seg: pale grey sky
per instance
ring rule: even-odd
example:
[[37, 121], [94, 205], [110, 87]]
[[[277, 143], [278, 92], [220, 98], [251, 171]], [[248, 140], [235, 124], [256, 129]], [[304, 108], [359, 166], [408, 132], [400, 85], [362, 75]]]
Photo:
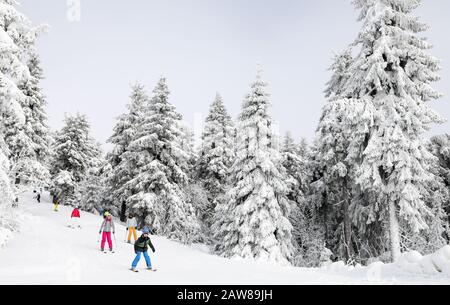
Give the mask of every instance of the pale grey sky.
[[[236, 118], [250, 82], [254, 79], [256, 62], [262, 63], [265, 78], [269, 81], [273, 104], [272, 115], [279, 122], [281, 133], [290, 130], [296, 138], [305, 137], [312, 140], [324, 102], [323, 91], [330, 74], [328, 70], [333, 52], [339, 52], [354, 39], [361, 26], [357, 21], [357, 13], [349, 0], [165, 0], [81, 0], [81, 18], [79, 22], [70, 22], [67, 16], [70, 0], [20, 0], [23, 12], [35, 23], [48, 23], [51, 30], [39, 40], [38, 47], [46, 77], [42, 85], [48, 98], [48, 110], [51, 128], [61, 128], [64, 113], [82, 112], [89, 116], [95, 137], [103, 143], [110, 135], [117, 116], [125, 111], [125, 106], [129, 101], [129, 84], [137, 80], [145, 83], [150, 94], [160, 75], [166, 76], [171, 90], [171, 101], [191, 125], [200, 114], [204, 117], [217, 91], [221, 93], [231, 114]], [[432, 106], [445, 117], [450, 119], [450, 43], [449, 39], [450, 19], [450, 1], [446, 0], [426, 1], [416, 13], [432, 27], [425, 35], [435, 46], [431, 53], [442, 60], [442, 80], [436, 86], [445, 96]], [[450, 132], [450, 122], [433, 128], [433, 134]]]

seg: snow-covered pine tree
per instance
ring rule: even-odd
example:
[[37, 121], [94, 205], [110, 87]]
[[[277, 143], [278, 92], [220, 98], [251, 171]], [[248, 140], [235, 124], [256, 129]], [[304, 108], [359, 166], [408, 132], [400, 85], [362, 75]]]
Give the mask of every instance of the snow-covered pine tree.
[[294, 265], [305, 267], [315, 267], [320, 266], [320, 258], [325, 249], [324, 237], [320, 235], [323, 231], [319, 229], [321, 224], [314, 218], [313, 208], [309, 205], [308, 196], [310, 175], [309, 170], [309, 159], [308, 146], [304, 138], [298, 146], [288, 131], [283, 140], [281, 150], [283, 165], [286, 170], [286, 181], [288, 188], [287, 198], [291, 201], [292, 208], [289, 217], [293, 227], [292, 233], [295, 250], [293, 261]]
[[439, 249], [450, 241], [450, 224], [449, 220], [450, 212], [450, 134], [444, 134], [431, 138], [427, 145], [428, 149], [435, 157], [431, 165], [431, 172], [434, 178], [426, 183], [426, 193], [424, 200], [429, 208], [433, 210], [432, 218], [426, 219], [431, 229], [420, 234], [408, 235], [414, 237], [414, 239], [410, 238], [411, 241], [420, 243], [417, 245], [407, 245], [408, 248], [413, 248], [423, 253], [427, 254], [432, 253]]
[[[26, 64], [26, 57], [33, 48], [40, 29], [32, 26], [28, 18], [16, 9], [16, 2], [12, 0], [0, 0], [0, 210], [0, 228], [8, 229], [12, 229], [12, 223], [13, 217], [9, 210], [12, 202], [15, 197], [15, 191], [10, 181], [11, 175], [11, 163], [9, 159], [14, 148], [14, 143], [9, 141], [8, 137], [11, 133], [8, 127], [14, 122], [22, 127], [25, 123], [25, 115], [21, 105], [25, 99], [23, 92], [18, 88], [18, 84], [31, 78], [30, 72]], [[0, 240], [1, 246], [5, 240]]]
[[262, 80], [260, 71], [258, 71], [256, 81], [252, 83], [250, 92], [244, 100], [237, 128], [237, 155], [231, 171], [231, 182], [233, 186], [228, 192], [230, 201], [227, 211], [228, 216], [221, 228], [223, 239], [221, 243], [223, 244], [222, 255], [229, 257], [251, 258], [281, 263], [287, 263], [293, 255], [292, 235], [291, 234], [292, 226], [289, 221], [290, 204], [286, 197], [287, 187], [284, 181], [285, 175], [281, 156], [277, 147], [273, 147], [273, 142], [277, 137], [274, 133], [271, 119], [268, 110], [270, 104], [269, 96], [266, 92], [267, 83]]
[[214, 102], [211, 104], [208, 115], [205, 121], [205, 125], [202, 137], [202, 142], [200, 154], [200, 158], [197, 170], [197, 176], [203, 181], [205, 186], [212, 198], [224, 192], [227, 177], [234, 158], [234, 140], [235, 134], [234, 125], [231, 117], [228, 113], [226, 109], [221, 96], [217, 93]]
[[[0, 23], [1, 27], [0, 36], [2, 47], [0, 55], [3, 63], [0, 83], [4, 94], [5, 107], [1, 113], [2, 119], [0, 123], [3, 133], [3, 137], [9, 150], [8, 157], [12, 163], [12, 165], [17, 183], [21, 179], [27, 182], [37, 182], [48, 177], [45, 166], [41, 166], [35, 155], [36, 153], [33, 141], [30, 137], [33, 132], [32, 125], [28, 124], [29, 113], [27, 105], [31, 102], [26, 92], [22, 92], [22, 85], [26, 84], [37, 83], [27, 64], [27, 60], [30, 55], [34, 54], [34, 45], [38, 35], [43, 29], [43, 27], [33, 27], [28, 18], [16, 9], [17, 2], [13, 0], [0, 0]], [[13, 111], [11, 106], [23, 108], [24, 120], [17, 120], [15, 114], [18, 111]], [[37, 177], [32, 177], [34, 173], [40, 175]]]
[[347, 118], [354, 109], [350, 99], [345, 99], [341, 96], [349, 76], [349, 68], [352, 62], [351, 50], [347, 49], [343, 53], [336, 55], [331, 67], [332, 75], [325, 91], [328, 102], [323, 108], [316, 134], [314, 161], [314, 171], [316, 175], [313, 181], [313, 187], [320, 195], [319, 212], [323, 214], [323, 223], [325, 230], [327, 244], [339, 258], [348, 262], [353, 259], [354, 251], [352, 236], [352, 222], [349, 208], [351, 199], [353, 162], [348, 158], [348, 148], [352, 130], [348, 129]]
[[[288, 193], [287, 194], [288, 199], [297, 204], [304, 203], [304, 196], [307, 189], [307, 182], [309, 179], [309, 175], [307, 166], [306, 151], [304, 151], [305, 155], [300, 155], [299, 146], [295, 142], [290, 132], [287, 132], [284, 137], [281, 149], [282, 159], [282, 164], [286, 170], [287, 176]], [[305, 147], [301, 148], [305, 150]]]
[[179, 146], [187, 155], [187, 167], [188, 165], [187, 171], [189, 178], [194, 177], [194, 167], [197, 162], [198, 158], [198, 154], [195, 147], [195, 141], [194, 137], [195, 137], [194, 133], [190, 127], [184, 122], [180, 121], [179, 124], [179, 129], [181, 133], [179, 138], [180, 140]]
[[102, 154], [98, 146], [90, 135], [90, 125], [86, 116], [81, 114], [77, 114], [73, 116], [67, 116], [64, 121], [64, 126], [56, 135], [53, 149], [54, 151], [54, 158], [52, 161], [51, 173], [53, 178], [53, 191], [57, 196], [61, 204], [70, 204], [74, 198], [74, 193], [79, 183], [85, 179], [90, 168], [98, 166], [99, 161], [98, 156]]
[[173, 105], [169, 103], [169, 92], [165, 78], [161, 78], [153, 91], [154, 95], [142, 120], [138, 127], [136, 136], [129, 146], [129, 152], [125, 156], [127, 162], [133, 162], [138, 170], [136, 176], [126, 184], [133, 190], [133, 195], [128, 200], [129, 206], [140, 219], [141, 223], [149, 226], [159, 234], [187, 243], [195, 239], [199, 228], [194, 208], [190, 202], [186, 200], [186, 195], [183, 189], [188, 182], [187, 167], [188, 156], [180, 147], [180, 136], [179, 123], [182, 118]]
[[355, 7], [361, 10], [360, 18], [363, 22], [363, 27], [354, 43], [354, 48], [359, 46], [361, 50], [354, 60], [349, 70], [350, 77], [345, 88], [344, 95], [357, 99], [359, 103], [372, 110], [372, 124], [366, 134], [366, 138], [362, 145], [361, 163], [356, 174], [356, 179], [363, 192], [368, 192], [377, 199], [365, 210], [365, 217], [380, 214], [378, 219], [366, 219], [366, 222], [380, 221], [389, 225], [384, 230], [389, 232], [390, 248], [392, 260], [397, 260], [401, 251], [400, 245], [401, 241], [400, 228], [407, 228], [414, 233], [429, 229], [426, 219], [433, 211], [424, 203], [425, 184], [432, 176], [429, 171], [431, 157], [422, 138], [425, 131], [429, 129], [430, 124], [440, 122], [439, 116], [428, 107], [428, 102], [441, 96], [430, 85], [438, 79], [439, 61], [427, 54], [430, 44], [417, 35], [426, 30], [427, 26], [411, 14], [420, 4], [421, 0], [354, 0]]
[[12, 158], [17, 160], [13, 170], [22, 183], [36, 186], [41, 185], [48, 186], [50, 182], [50, 176], [48, 167], [49, 155], [49, 151], [52, 141], [47, 124], [47, 115], [45, 109], [46, 101], [41, 89], [39, 83], [43, 78], [43, 74], [37, 54], [32, 54], [28, 62], [28, 67], [30, 72], [31, 78], [18, 84], [25, 96], [22, 106], [25, 116], [25, 124], [21, 126], [14, 123], [17, 129], [23, 131], [24, 140]]
[[[133, 194], [131, 189], [128, 189], [128, 183], [136, 174], [138, 169], [136, 164], [131, 162], [131, 158], [126, 158], [128, 151], [128, 147], [137, 134], [138, 125], [142, 122], [149, 99], [144, 86], [139, 83], [135, 83], [131, 88], [130, 103], [127, 105], [128, 111], [118, 117], [112, 136], [107, 141], [113, 145], [112, 151], [106, 156], [111, 166], [111, 172], [107, 179], [107, 183], [110, 190], [108, 197], [109, 201], [122, 210], [122, 205], [124, 205], [124, 212], [126, 212], [126, 203]], [[123, 220], [125, 215], [120, 215]]]
[[[228, 177], [235, 153], [235, 128], [231, 117], [228, 113], [221, 97], [218, 92], [210, 107], [208, 115], [205, 121], [205, 126], [202, 135], [202, 141], [199, 159], [196, 169], [196, 176], [201, 182], [201, 184], [206, 191], [209, 204], [203, 209], [201, 218], [206, 227], [210, 228], [213, 236], [219, 232], [218, 228], [222, 225], [224, 214], [226, 210], [227, 200], [224, 200], [224, 196], [228, 187]], [[219, 235], [214, 238], [220, 240]]]
[[309, 159], [311, 150], [308, 142], [305, 138], [301, 138], [299, 143], [297, 146], [297, 153], [301, 158], [305, 160]]

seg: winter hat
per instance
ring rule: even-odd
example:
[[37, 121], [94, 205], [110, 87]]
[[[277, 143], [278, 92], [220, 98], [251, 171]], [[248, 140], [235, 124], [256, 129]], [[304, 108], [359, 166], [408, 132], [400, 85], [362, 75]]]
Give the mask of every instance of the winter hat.
[[148, 227], [144, 227], [142, 231], [143, 234], [149, 234], [150, 231]]

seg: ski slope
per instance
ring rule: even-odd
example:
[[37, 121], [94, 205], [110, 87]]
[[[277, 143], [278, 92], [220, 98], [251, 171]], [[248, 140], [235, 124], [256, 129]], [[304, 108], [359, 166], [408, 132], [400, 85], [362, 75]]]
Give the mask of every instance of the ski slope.
[[81, 212], [82, 230], [68, 228], [72, 208], [60, 206], [59, 212], [54, 212], [48, 194], [44, 194], [40, 205], [32, 199], [32, 193], [26, 193], [21, 200], [21, 205], [17, 210], [20, 214], [21, 231], [15, 233], [6, 246], [0, 250], [0, 284], [157, 284], [276, 284], [450, 284], [450, 278], [443, 275], [433, 276], [423, 276], [405, 273], [394, 267], [370, 268], [366, 267], [354, 268], [349, 267], [312, 269], [285, 267], [244, 260], [229, 260], [209, 254], [205, 246], [199, 245], [187, 246], [156, 236], [151, 237], [156, 249], [156, 254], [150, 253], [153, 266], [159, 268], [157, 272], [146, 271], [143, 258], [139, 264], [140, 272], [134, 273], [128, 270], [134, 257], [133, 246], [124, 242], [125, 228], [116, 221], [116, 233], [115, 254], [99, 252], [98, 231], [102, 220], [100, 216]]

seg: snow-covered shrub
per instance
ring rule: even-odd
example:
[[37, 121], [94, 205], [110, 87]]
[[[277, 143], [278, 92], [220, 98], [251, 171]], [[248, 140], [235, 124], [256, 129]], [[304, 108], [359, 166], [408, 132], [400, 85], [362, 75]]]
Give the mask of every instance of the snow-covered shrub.
[[297, 206], [293, 208], [290, 218], [293, 226], [293, 233], [294, 243], [296, 250], [293, 260], [293, 265], [301, 267], [319, 267], [330, 261], [333, 254], [330, 250], [326, 248], [326, 241], [325, 243], [323, 228], [315, 216], [313, 211], [309, 210], [303, 205], [301, 206]]
[[199, 182], [192, 182], [185, 187], [186, 199], [189, 203], [190, 202], [194, 209], [199, 222], [200, 230], [198, 230], [198, 236], [193, 236], [193, 242], [200, 243], [210, 244], [213, 242], [212, 235], [211, 220], [213, 219], [213, 215], [214, 209], [212, 208], [213, 202], [212, 204], [208, 197], [208, 192], [204, 188]]

